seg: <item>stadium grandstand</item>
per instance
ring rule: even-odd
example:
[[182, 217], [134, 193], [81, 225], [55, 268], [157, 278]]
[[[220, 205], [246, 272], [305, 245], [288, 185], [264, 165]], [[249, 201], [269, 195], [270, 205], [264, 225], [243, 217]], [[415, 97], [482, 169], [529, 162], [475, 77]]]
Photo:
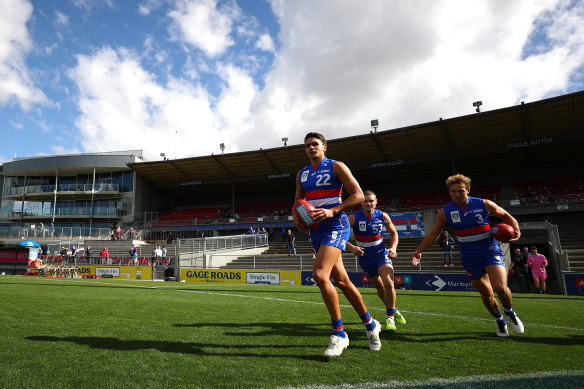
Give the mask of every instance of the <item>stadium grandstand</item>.
[[[93, 242], [95, 247], [104, 245], [103, 240], [111, 239], [111, 231], [96, 233], [95, 228], [112, 229], [119, 225], [126, 233], [132, 228], [146, 245], [172, 244], [173, 240], [245, 234], [250, 228], [271, 228], [277, 232], [264, 257], [283, 255], [279, 230], [293, 227], [290, 211], [294, 195], [296, 173], [308, 163], [303, 144], [268, 149], [147, 162], [138, 152], [28, 158], [6, 162], [2, 168], [3, 187], [0, 220], [0, 238], [4, 244], [37, 234], [39, 222], [67, 234]], [[410, 212], [423, 216], [424, 229], [432, 228], [435, 211], [450, 200], [443, 181], [449, 174], [462, 173], [473, 178], [471, 194], [493, 200], [504, 207], [522, 223], [553, 226], [560, 238], [555, 248], [566, 258], [564, 269], [584, 269], [584, 247], [573, 242], [584, 241], [584, 227], [581, 222], [584, 215], [584, 91], [491, 111], [383, 131], [374, 131], [339, 139], [328, 133], [328, 157], [346, 162], [363, 189], [371, 189], [379, 195], [379, 207], [392, 214]], [[411, 249], [422, 238], [403, 235], [398, 249], [401, 253], [395, 267], [408, 266]], [[543, 243], [548, 247], [551, 239], [535, 227], [533, 233], [526, 232], [520, 244]], [[302, 267], [310, 265], [311, 248], [302, 244], [308, 237], [296, 232], [301, 252], [306, 251]], [[561, 247], [564, 240], [571, 243], [567, 252]], [[436, 268], [441, 262], [436, 248]], [[549, 256], [552, 247], [541, 251]], [[244, 258], [239, 258], [239, 266], [244, 266]], [[348, 264], [355, 260], [347, 256]]]

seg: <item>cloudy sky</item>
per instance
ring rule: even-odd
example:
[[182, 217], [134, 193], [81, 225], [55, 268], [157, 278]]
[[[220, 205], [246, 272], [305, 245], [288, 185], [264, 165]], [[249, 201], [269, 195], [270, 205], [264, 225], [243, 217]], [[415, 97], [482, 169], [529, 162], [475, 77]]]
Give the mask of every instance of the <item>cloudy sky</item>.
[[142, 149], [146, 158], [156, 161], [163, 152], [171, 159], [220, 153], [219, 143], [225, 143], [225, 153], [280, 147], [285, 136], [290, 144], [300, 144], [307, 130], [318, 130], [330, 138], [369, 133], [371, 119], [379, 119], [380, 131], [474, 113], [473, 102], [481, 99], [485, 111], [584, 90], [584, 1], [545, 0], [292, 0], [0, 0], [0, 163], [15, 157]]

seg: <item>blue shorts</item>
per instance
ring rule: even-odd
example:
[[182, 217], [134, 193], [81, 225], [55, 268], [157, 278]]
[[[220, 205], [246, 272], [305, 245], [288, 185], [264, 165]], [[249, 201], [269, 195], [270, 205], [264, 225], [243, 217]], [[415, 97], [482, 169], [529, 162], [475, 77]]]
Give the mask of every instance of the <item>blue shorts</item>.
[[359, 264], [368, 278], [372, 278], [378, 276], [378, 269], [385, 264], [392, 265], [392, 262], [384, 251], [374, 256], [363, 256], [359, 257]]
[[311, 240], [314, 250], [318, 253], [320, 246], [325, 245], [336, 247], [344, 251], [350, 235], [350, 227], [348, 219], [344, 212], [334, 217], [326, 220], [320, 223], [319, 227], [313, 230], [310, 230], [310, 234]]
[[486, 273], [485, 268], [491, 265], [496, 265], [505, 266], [504, 259], [504, 255], [489, 253], [488, 252], [480, 256], [476, 255], [465, 255], [461, 257], [462, 264], [466, 270], [468, 275], [471, 280], [478, 280]]

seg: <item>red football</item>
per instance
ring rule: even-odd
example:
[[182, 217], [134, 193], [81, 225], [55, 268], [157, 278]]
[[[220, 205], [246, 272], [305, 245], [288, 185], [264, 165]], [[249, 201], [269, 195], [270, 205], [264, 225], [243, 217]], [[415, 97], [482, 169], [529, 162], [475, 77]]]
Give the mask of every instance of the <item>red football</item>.
[[507, 242], [515, 236], [515, 232], [513, 228], [509, 225], [505, 224], [498, 224], [491, 228], [491, 236], [497, 240], [505, 243]]
[[314, 229], [318, 227], [318, 223], [313, 219], [312, 215], [316, 208], [309, 202], [304, 199], [298, 199], [294, 204], [293, 210], [297, 219], [299, 224], [305, 228]]

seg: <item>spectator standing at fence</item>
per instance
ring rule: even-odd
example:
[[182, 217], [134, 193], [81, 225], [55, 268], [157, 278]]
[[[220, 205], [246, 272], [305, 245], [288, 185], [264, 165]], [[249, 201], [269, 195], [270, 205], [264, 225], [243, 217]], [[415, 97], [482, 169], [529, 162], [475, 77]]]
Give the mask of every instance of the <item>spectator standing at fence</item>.
[[77, 250], [76, 245], [72, 245], [70, 253], [70, 258], [72, 263], [76, 263], [76, 258]]
[[91, 246], [88, 245], [85, 249], [85, 256], [87, 260], [88, 264], [93, 264], [92, 255], [92, 250]]
[[296, 254], [295, 241], [295, 237], [293, 233], [292, 233], [290, 229], [287, 230], [286, 238], [288, 249], [289, 256], [293, 253], [295, 256]]
[[62, 247], [59, 253], [61, 257], [64, 264], [67, 264], [68, 262], [68, 251], [66, 247], [62, 246]]
[[422, 253], [436, 240], [447, 225], [451, 228], [458, 238], [458, 244], [461, 255], [461, 261], [469, 276], [472, 284], [480, 294], [485, 307], [496, 320], [497, 328], [496, 336], [508, 337], [507, 322], [500, 311], [500, 307], [494, 295], [494, 291], [502, 304], [512, 329], [519, 334], [524, 333], [524, 327], [513, 309], [512, 294], [507, 285], [507, 272], [505, 266], [503, 253], [498, 243], [491, 235], [490, 217], [495, 217], [510, 225], [515, 230], [515, 236], [510, 242], [517, 241], [521, 235], [517, 220], [505, 210], [490, 200], [469, 196], [471, 185], [471, 179], [461, 174], [457, 174], [447, 178], [446, 185], [452, 201], [447, 204], [438, 212], [434, 226], [411, 256], [413, 266], [417, 266], [421, 259]]
[[531, 269], [533, 276], [535, 286], [538, 290], [538, 294], [545, 294], [546, 289], [546, 285], [547, 273], [546, 268], [548, 264], [547, 258], [542, 254], [539, 254], [536, 246], [530, 246], [531, 254], [528, 258], [527, 263]]
[[131, 259], [132, 264], [137, 264], [138, 252], [137, 248], [134, 246], [132, 246], [129, 251], [129, 252]]
[[453, 250], [455, 242], [453, 238], [449, 235], [448, 231], [444, 231], [440, 240], [440, 245], [443, 251], [444, 258], [444, 262], [443, 266], [445, 267], [449, 266], [454, 267], [452, 260]]
[[161, 249], [161, 257], [162, 259], [166, 259], [167, 254], [167, 250], [164, 245], [163, 245]]
[[102, 251], [101, 249], [100, 256], [101, 265], [102, 264], [106, 264], [109, 257], [108, 247], [104, 247]]
[[272, 242], [273, 240], [274, 235], [274, 231], [272, 227], [271, 226], [268, 230], [268, 242]]

